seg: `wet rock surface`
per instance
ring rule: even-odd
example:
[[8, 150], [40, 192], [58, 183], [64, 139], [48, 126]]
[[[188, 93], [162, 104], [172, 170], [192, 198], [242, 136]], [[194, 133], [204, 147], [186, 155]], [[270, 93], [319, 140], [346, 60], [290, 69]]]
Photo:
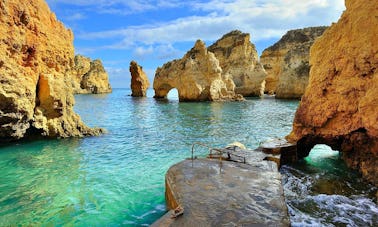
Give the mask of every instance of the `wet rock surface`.
[[172, 220], [169, 212], [152, 226], [289, 226], [290, 224], [282, 188], [281, 183], [281, 176], [277, 169], [277, 165], [273, 162], [263, 160], [267, 156], [261, 152], [244, 150], [238, 153], [246, 157], [246, 164], [238, 162], [228, 161], [220, 161], [216, 159], [204, 159], [186, 160], [171, 167], [166, 174], [166, 195], [167, 205], [169, 209], [174, 209], [177, 205], [181, 205], [184, 209], [184, 214]]

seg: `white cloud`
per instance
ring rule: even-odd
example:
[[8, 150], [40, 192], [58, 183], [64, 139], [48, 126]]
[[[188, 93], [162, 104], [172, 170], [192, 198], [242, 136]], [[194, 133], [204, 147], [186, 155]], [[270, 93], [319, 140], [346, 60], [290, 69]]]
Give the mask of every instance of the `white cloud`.
[[311, 26], [328, 25], [337, 20], [343, 9], [343, 0], [314, 0], [304, 1], [288, 0], [284, 1], [276, 0], [267, 1], [257, 0], [253, 1], [249, 0], [214, 0], [204, 3], [195, 2], [191, 3], [193, 8], [198, 11], [205, 12], [206, 16], [192, 16], [184, 17], [169, 21], [146, 25], [134, 26], [124, 29], [120, 29], [79, 34], [78, 37], [82, 39], [104, 39], [122, 37], [122, 40], [117, 43], [113, 44], [113, 46], [128, 48], [133, 48], [137, 42], [147, 46], [149, 48], [139, 49], [135, 52], [151, 52], [151, 45], [164, 44], [169, 44], [180, 42], [195, 41], [196, 39], [211, 40], [215, 40], [231, 30], [238, 29], [252, 34], [252, 41], [257, 41], [270, 38], [278, 38], [284, 34], [287, 30]]

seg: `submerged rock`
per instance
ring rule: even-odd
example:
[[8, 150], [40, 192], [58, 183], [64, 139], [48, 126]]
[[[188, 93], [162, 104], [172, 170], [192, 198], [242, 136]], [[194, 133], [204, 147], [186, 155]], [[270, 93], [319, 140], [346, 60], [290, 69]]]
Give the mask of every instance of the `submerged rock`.
[[376, 1], [352, 0], [346, 0], [346, 10], [338, 22], [330, 27], [314, 44], [311, 49], [310, 60], [311, 67], [309, 84], [296, 113], [292, 132], [287, 138], [292, 141], [297, 142], [298, 154], [302, 157], [307, 156], [315, 144], [326, 144], [342, 152], [342, 157], [350, 167], [358, 169], [366, 179], [378, 186], [378, 70], [378, 45], [377, 41], [378, 27], [378, 9]]
[[234, 93], [235, 85], [228, 75], [224, 75], [218, 61], [214, 55], [214, 54], [208, 51], [204, 43], [200, 40], [198, 40], [193, 48], [181, 59], [172, 61], [165, 64], [157, 69], [156, 72], [153, 85], [155, 92], [155, 98], [165, 98], [171, 89], [176, 88], [178, 91], [180, 101], [211, 101], [234, 100], [243, 100], [243, 96]]
[[272, 46], [264, 50], [261, 56], [261, 62], [264, 66], [265, 69], [268, 74], [266, 78], [265, 91], [270, 94], [276, 94], [276, 98], [300, 98], [303, 94], [308, 84], [309, 72], [310, 68], [309, 61], [309, 56], [310, 48], [316, 39], [321, 36], [328, 27], [322, 26], [324, 27], [313, 27], [288, 31], [279, 41]]
[[74, 63], [75, 63], [74, 67], [72, 71], [73, 75], [73, 83], [72, 83], [75, 94], [80, 94], [91, 93], [95, 94], [102, 93], [108, 93], [112, 92], [112, 90], [109, 81], [108, 75], [103, 66], [102, 62], [99, 60], [93, 60], [93, 62], [90, 58], [80, 55], [76, 55], [74, 59]]
[[0, 49], [0, 141], [10, 141], [19, 139], [29, 135], [40, 135], [52, 137], [62, 137], [92, 135], [100, 133], [100, 129], [91, 129], [84, 125], [77, 114], [73, 110], [74, 99], [71, 82], [72, 78], [70, 73], [74, 63], [73, 33], [65, 28], [63, 24], [57, 20], [44, 0], [14, 0], [12, 1], [0, 1]]
[[147, 76], [143, 70], [143, 68], [136, 63], [138, 62], [132, 61], [130, 63], [131, 83], [131, 88], [132, 92], [131, 96], [136, 97], [144, 97], [146, 96], [146, 92], [150, 84]]
[[259, 96], [263, 95], [262, 84], [266, 77], [266, 73], [262, 65], [258, 60], [258, 55], [254, 45], [250, 41], [250, 34], [239, 31], [232, 31], [221, 38], [212, 45], [208, 47], [209, 51], [214, 53], [219, 62], [224, 74], [229, 74], [231, 79], [235, 82], [235, 92], [244, 96]]

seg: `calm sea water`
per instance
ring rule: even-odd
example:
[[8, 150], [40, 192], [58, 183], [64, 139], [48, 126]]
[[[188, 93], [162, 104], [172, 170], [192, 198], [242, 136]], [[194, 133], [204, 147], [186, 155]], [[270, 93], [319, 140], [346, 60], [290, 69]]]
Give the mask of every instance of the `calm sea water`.
[[[149, 225], [165, 213], [164, 186], [164, 175], [171, 165], [190, 156], [191, 145], [196, 141], [218, 147], [222, 147], [237, 140], [250, 148], [255, 148], [261, 142], [271, 138], [282, 137], [290, 132], [291, 124], [298, 102], [269, 99], [250, 99], [244, 102], [214, 103], [179, 103], [177, 95], [173, 94], [168, 101], [158, 101], [152, 98], [153, 93], [149, 91], [148, 98], [131, 98], [129, 89], [115, 89], [112, 94], [100, 95], [76, 95], [76, 110], [88, 125], [106, 128], [108, 132], [102, 136], [80, 139], [47, 140], [21, 143], [0, 148], [0, 226], [26, 225], [61, 226], [132, 226]], [[329, 225], [341, 223], [353, 223], [349, 226], [357, 226], [361, 224], [373, 226], [378, 223], [377, 214], [378, 209], [373, 200], [374, 188], [361, 181], [358, 175], [347, 170], [335, 153], [330, 159], [326, 147], [319, 146], [318, 151], [310, 154], [326, 154], [325, 159], [315, 155], [294, 166], [288, 166], [283, 169], [285, 191], [288, 195], [288, 204], [294, 225]], [[340, 188], [348, 186], [347, 193], [336, 189], [324, 192], [326, 183], [341, 182]], [[358, 185], [367, 185], [355, 188], [356, 179]], [[320, 183], [315, 179], [327, 179]], [[355, 214], [363, 218], [354, 218]]]

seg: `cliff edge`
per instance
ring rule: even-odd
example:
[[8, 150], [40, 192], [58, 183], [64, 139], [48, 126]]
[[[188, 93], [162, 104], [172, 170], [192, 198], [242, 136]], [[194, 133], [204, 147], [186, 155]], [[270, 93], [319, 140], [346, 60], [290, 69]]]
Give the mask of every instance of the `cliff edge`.
[[312, 46], [310, 54], [310, 63], [311, 67], [309, 84], [303, 97], [295, 116], [293, 130], [287, 139], [297, 142], [299, 155], [303, 157], [308, 155], [313, 146], [321, 143], [330, 145], [333, 149], [341, 151], [343, 158], [349, 166], [359, 170], [366, 179], [378, 186], [378, 58], [378, 44], [377, 40], [378, 28], [378, 9], [377, 2], [372, 0], [346, 0], [346, 10], [337, 23], [332, 25]]
[[15, 0], [11, 1], [0, 1], [0, 54], [0, 141], [10, 141], [33, 135], [39, 135], [51, 137], [62, 137], [92, 135], [99, 134], [101, 130], [97, 129], [91, 129], [83, 124], [80, 118], [73, 110], [74, 100], [71, 82], [72, 78], [70, 72], [74, 64], [73, 34], [60, 22], [56, 18], [44, 0]]
[[312, 27], [288, 31], [279, 41], [272, 46], [264, 50], [261, 56], [261, 61], [268, 75], [266, 76], [265, 93], [276, 94], [276, 98], [299, 98], [303, 95], [308, 84], [309, 73], [310, 67], [309, 62], [310, 48], [316, 39], [321, 36], [328, 27], [323, 26], [321, 27]]

